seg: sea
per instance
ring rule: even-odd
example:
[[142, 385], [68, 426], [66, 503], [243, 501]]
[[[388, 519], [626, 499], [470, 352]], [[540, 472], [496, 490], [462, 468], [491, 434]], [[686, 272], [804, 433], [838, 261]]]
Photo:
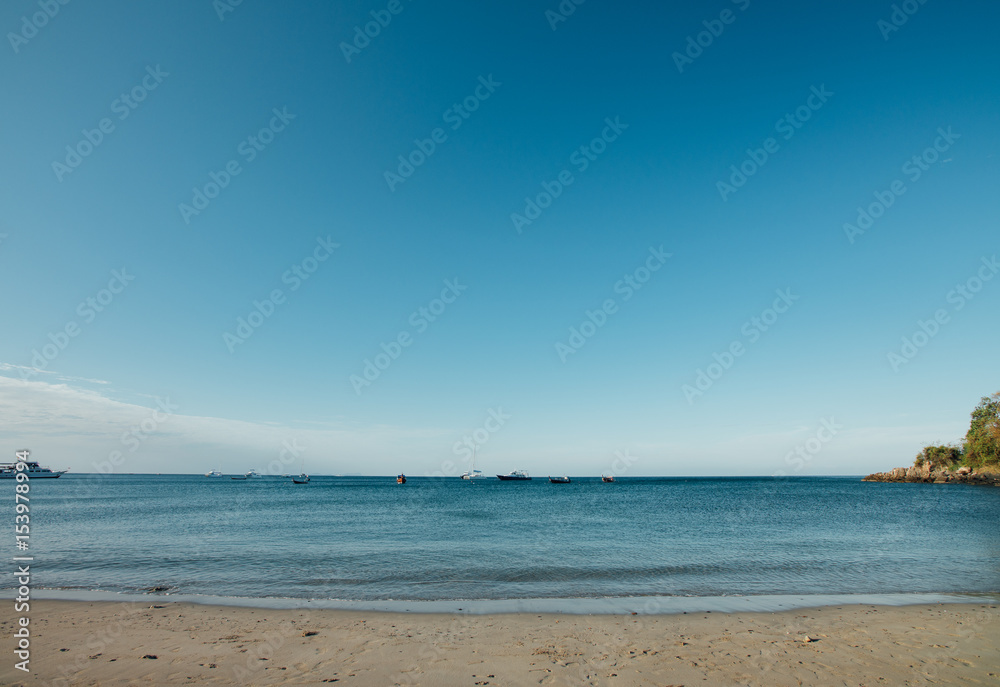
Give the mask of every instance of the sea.
[[[11, 554], [32, 557], [32, 593], [63, 598], [100, 598], [112, 595], [162, 595], [193, 599], [282, 600], [325, 603], [642, 599], [848, 595], [997, 594], [1000, 588], [1000, 488], [956, 485], [868, 483], [857, 477], [618, 478], [613, 484], [582, 476], [567, 484], [552, 484], [544, 477], [525, 482], [412, 477], [400, 486], [394, 477], [314, 477], [308, 485], [294, 485], [289, 478], [267, 477], [243, 481], [188, 475], [70, 475], [31, 481], [29, 549]], [[14, 483], [9, 481], [10, 522], [14, 520]]]

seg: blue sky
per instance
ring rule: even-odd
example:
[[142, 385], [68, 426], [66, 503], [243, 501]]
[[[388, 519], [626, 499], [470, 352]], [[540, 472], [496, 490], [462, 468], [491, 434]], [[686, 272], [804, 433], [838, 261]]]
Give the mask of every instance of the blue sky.
[[[998, 56], [993, 33], [1000, 9], [988, 2], [913, 3], [895, 17], [892, 3], [699, 2], [686, 5], [584, 3], [558, 22], [559, 3], [368, 3], [222, 4], [51, 4], [15, 0], [0, 10], [0, 86], [6, 95], [0, 255], [5, 332], [0, 342], [0, 431], [9, 452], [28, 446], [42, 462], [79, 471], [183, 472], [263, 470], [296, 440], [311, 473], [457, 474], [468, 467], [456, 444], [479, 429], [478, 466], [491, 473], [522, 467], [539, 474], [856, 474], [908, 463], [924, 443], [959, 440], [978, 397], [997, 391], [1000, 285], [989, 260], [998, 253]], [[610, 299], [612, 314], [571, 354], [557, 347]], [[226, 337], [277, 289], [280, 301], [243, 342]], [[804, 461], [787, 458], [832, 419], [839, 429]], [[902, 343], [938, 312], [942, 322], [904, 364]], [[559, 193], [530, 225], [511, 218], [546, 189]], [[402, 334], [410, 343], [376, 376], [364, 367]], [[863, 233], [843, 228], [879, 198], [893, 200]], [[638, 291], [621, 285], [640, 277], [654, 252], [669, 253]], [[745, 347], [728, 369], [708, 368], [734, 342]], [[344, 47], [378, 17], [385, 23], [368, 42]], [[719, 189], [743, 163], [752, 173], [738, 189]], [[767, 313], [780, 290], [794, 297], [785, 313]], [[214, 197], [195, 215], [196, 188]], [[699, 371], [718, 375], [694, 395]], [[105, 299], [99, 313], [86, 299]]]

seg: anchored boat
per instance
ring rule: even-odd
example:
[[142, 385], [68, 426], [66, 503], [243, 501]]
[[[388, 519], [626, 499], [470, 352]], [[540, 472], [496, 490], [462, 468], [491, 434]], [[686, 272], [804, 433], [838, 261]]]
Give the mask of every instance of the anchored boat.
[[462, 479], [467, 480], [480, 479], [484, 477], [484, 476], [481, 470], [476, 469], [476, 447], [474, 447], [472, 462], [472, 469], [463, 473], [461, 476]]
[[24, 461], [25, 469], [20, 471], [16, 469], [17, 463], [10, 463], [0, 464], [0, 479], [14, 479], [18, 472], [24, 472], [30, 479], [45, 478], [57, 478], [68, 471], [54, 471], [47, 467], [41, 467], [37, 461]]
[[498, 479], [505, 481], [527, 481], [532, 479], [525, 470], [515, 470], [505, 475], [497, 475]]

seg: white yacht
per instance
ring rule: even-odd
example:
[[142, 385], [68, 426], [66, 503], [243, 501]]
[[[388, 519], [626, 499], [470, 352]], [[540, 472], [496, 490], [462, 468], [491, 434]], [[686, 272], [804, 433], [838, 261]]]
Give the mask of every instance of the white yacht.
[[[30, 479], [45, 478], [58, 478], [68, 471], [54, 471], [47, 467], [41, 467], [37, 461], [24, 461], [26, 467], [23, 471]], [[17, 463], [0, 464], [0, 479], [15, 479], [19, 471], [16, 469]]]
[[463, 473], [460, 477], [464, 480], [468, 480], [484, 478], [484, 475], [481, 470], [476, 469], [475, 465], [476, 463], [476, 450], [474, 446], [472, 462], [472, 469]]

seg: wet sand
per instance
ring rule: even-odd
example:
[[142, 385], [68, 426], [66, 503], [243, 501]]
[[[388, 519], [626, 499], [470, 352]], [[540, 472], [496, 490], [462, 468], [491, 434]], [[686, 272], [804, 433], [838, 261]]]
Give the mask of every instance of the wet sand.
[[6, 685], [86, 685], [167, 684], [428, 686], [519, 685], [675, 685], [925, 685], [929, 684], [1000, 685], [1000, 609], [992, 603], [923, 605], [896, 607], [846, 605], [778, 612], [696, 613], [665, 615], [567, 615], [522, 613], [486, 615], [395, 613], [334, 610], [288, 610], [168, 603], [158, 600], [130, 603], [41, 600], [31, 602], [31, 673], [14, 669], [14, 603], [5, 604], [0, 616], [3, 644], [0, 684]]

